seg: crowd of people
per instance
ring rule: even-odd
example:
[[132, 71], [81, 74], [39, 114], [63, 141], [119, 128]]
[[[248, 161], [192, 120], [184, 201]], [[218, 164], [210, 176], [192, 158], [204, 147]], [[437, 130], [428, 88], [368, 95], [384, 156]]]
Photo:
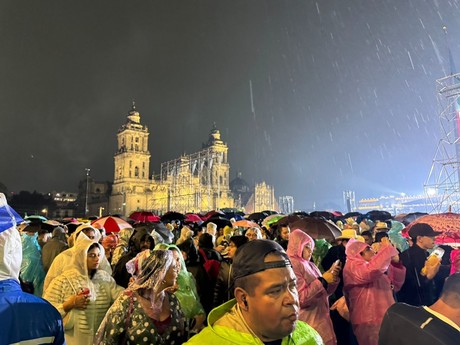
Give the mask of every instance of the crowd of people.
[[166, 233], [149, 223], [137, 223], [116, 233], [106, 234], [104, 228], [95, 228], [89, 223], [57, 225], [47, 231], [50, 237], [39, 242], [40, 224], [26, 224], [8, 205], [4, 195], [0, 195], [0, 310], [2, 317], [0, 344], [254, 344], [354, 344], [361, 345], [414, 344], [414, 338], [428, 344], [460, 344], [460, 249], [452, 248], [441, 258], [433, 254], [437, 233], [427, 224], [421, 223], [411, 226], [408, 240], [401, 237], [402, 224], [395, 221], [376, 221], [348, 219], [340, 235], [333, 242], [310, 236], [307, 229], [291, 227], [286, 222], [243, 227], [232, 224], [220, 227], [212, 222], [183, 224], [179, 218], [165, 224]]

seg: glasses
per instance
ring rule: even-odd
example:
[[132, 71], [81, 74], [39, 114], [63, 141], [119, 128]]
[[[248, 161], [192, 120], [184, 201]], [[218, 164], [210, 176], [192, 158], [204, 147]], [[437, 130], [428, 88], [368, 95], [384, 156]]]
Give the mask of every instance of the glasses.
[[101, 256], [101, 255], [99, 252], [98, 254], [94, 253], [88, 253], [88, 258], [96, 258]]

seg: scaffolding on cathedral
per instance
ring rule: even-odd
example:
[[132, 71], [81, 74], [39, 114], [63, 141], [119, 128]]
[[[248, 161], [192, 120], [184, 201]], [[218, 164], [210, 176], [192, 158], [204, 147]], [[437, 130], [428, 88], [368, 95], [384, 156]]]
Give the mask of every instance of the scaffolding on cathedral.
[[440, 108], [439, 117], [439, 121], [441, 129], [441, 135], [427, 180], [424, 185], [425, 193], [429, 201], [428, 212], [439, 213], [450, 211], [455, 212], [460, 212], [460, 192], [459, 187], [460, 161], [459, 163], [460, 151], [459, 133], [460, 127], [460, 72], [437, 80], [436, 82], [437, 86], [438, 102]]
[[[216, 152], [213, 148], [209, 147], [192, 154], [184, 155], [179, 158], [162, 163], [160, 173], [160, 184], [168, 188], [167, 198], [165, 207], [169, 210], [176, 210], [196, 212], [202, 210], [206, 210], [217, 209], [228, 206], [228, 199], [222, 206], [221, 201], [222, 196], [221, 189], [228, 189], [228, 181], [226, 177], [222, 176], [222, 171], [221, 167], [225, 159], [224, 152]], [[152, 200], [154, 204], [159, 205], [161, 200]], [[227, 194], [223, 197], [227, 200]]]

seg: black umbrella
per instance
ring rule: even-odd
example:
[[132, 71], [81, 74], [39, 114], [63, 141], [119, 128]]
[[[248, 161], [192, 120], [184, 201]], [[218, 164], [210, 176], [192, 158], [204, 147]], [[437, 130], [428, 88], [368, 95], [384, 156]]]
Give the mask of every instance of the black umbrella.
[[173, 211], [170, 211], [166, 213], [160, 218], [162, 222], [170, 222], [174, 220], [181, 220], [181, 221], [185, 219], [185, 215], [181, 213]]
[[428, 214], [429, 213], [417, 212], [412, 212], [414, 213], [409, 213], [403, 217], [401, 222], [406, 226], [414, 221], [419, 218], [423, 216]]
[[344, 219], [348, 218], [353, 217], [351, 218], [362, 216], [362, 213], [358, 212], [349, 212], [347, 213], [340, 218], [346, 218]]
[[265, 210], [261, 212], [267, 214], [267, 216], [274, 214], [278, 214], [278, 212], [271, 210]]
[[386, 211], [378, 210], [372, 210], [374, 211], [369, 211], [369, 212], [365, 214], [365, 218], [369, 219], [375, 222], [376, 221], [384, 221], [392, 219], [392, 217], [390, 213]]
[[313, 211], [312, 213], [311, 211], [309, 215], [313, 217], [322, 217], [328, 220], [334, 220], [337, 218], [333, 213], [326, 211]]
[[281, 225], [286, 226], [296, 221], [304, 218], [305, 217], [294, 213], [290, 213], [292, 214], [287, 215], [271, 225], [273, 226], [277, 226]]
[[246, 219], [258, 222], [266, 218], [269, 214], [267, 214], [263, 212], [257, 212], [250, 214]]
[[335, 238], [341, 235], [341, 230], [331, 221], [327, 220], [322, 217], [306, 217], [289, 224], [291, 231], [298, 229], [302, 230], [313, 238], [318, 239], [335, 240]]
[[223, 227], [228, 226], [232, 227], [232, 225], [230, 221], [226, 218], [221, 216], [216, 216], [218, 217], [214, 217], [210, 218], [203, 223], [202, 226], [203, 227], [207, 226], [207, 224], [211, 222], [216, 224], [218, 228], [225, 228]]

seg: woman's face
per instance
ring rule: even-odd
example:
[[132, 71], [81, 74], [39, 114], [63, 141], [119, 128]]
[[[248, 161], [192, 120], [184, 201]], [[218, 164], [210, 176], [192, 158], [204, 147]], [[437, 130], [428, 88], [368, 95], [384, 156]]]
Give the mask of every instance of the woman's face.
[[372, 258], [375, 254], [374, 250], [369, 246], [368, 246], [360, 253], [364, 260], [368, 262], [371, 261]]
[[87, 266], [88, 270], [93, 270], [98, 269], [100, 264], [101, 258], [101, 252], [99, 248], [97, 247], [90, 249], [87, 254]]
[[165, 287], [169, 287], [174, 285], [176, 284], [176, 280], [180, 269], [180, 262], [179, 265], [175, 259], [174, 259], [173, 263], [170, 266], [166, 274], [164, 279], [165, 283]]
[[289, 227], [283, 227], [281, 231], [280, 235], [283, 240], [289, 240], [290, 231]]
[[237, 248], [238, 247], [234, 244], [236, 243], [230, 242], [229, 246], [228, 247], [228, 252], [227, 254], [228, 258], [233, 259], [234, 256], [236, 252]]
[[312, 248], [311, 243], [308, 243], [304, 246], [302, 254], [303, 259], [307, 260], [308, 262], [311, 258], [312, 254], [313, 251]]
[[257, 239], [257, 236], [254, 230], [250, 229], [248, 230], [247, 231], [245, 235], [250, 241]]

